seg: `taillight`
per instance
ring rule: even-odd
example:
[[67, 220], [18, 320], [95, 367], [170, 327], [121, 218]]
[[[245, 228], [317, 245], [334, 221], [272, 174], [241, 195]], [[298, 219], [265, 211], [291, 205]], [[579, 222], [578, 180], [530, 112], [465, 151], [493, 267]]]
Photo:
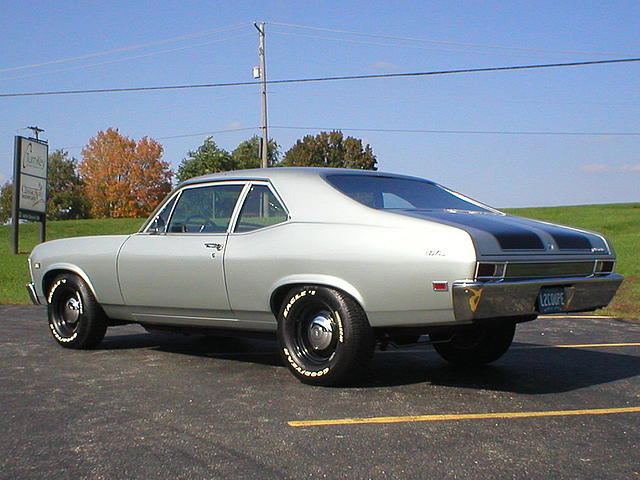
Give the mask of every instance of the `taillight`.
[[505, 274], [505, 270], [506, 264], [498, 262], [481, 262], [477, 264], [476, 272], [475, 276], [477, 280], [482, 280], [486, 281], [491, 280], [498, 280], [503, 278]]
[[615, 263], [614, 261], [604, 260], [596, 260], [594, 271], [595, 274], [607, 274], [612, 273], [614, 269]]

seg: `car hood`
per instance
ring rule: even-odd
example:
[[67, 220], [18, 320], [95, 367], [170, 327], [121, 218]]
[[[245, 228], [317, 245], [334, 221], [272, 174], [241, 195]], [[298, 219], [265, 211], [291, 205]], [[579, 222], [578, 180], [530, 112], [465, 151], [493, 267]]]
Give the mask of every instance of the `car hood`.
[[91, 256], [102, 255], [112, 255], [114, 259], [121, 246], [130, 235], [98, 235], [96, 236], [71, 237], [47, 241], [47, 242], [36, 245], [30, 255], [31, 260], [45, 258], [57, 261], [64, 261], [64, 259], [75, 258], [85, 255]]
[[605, 238], [596, 233], [570, 227], [499, 213], [472, 212], [452, 210], [398, 210], [397, 213], [459, 228], [469, 233], [480, 256], [529, 255], [609, 255], [613, 254]]

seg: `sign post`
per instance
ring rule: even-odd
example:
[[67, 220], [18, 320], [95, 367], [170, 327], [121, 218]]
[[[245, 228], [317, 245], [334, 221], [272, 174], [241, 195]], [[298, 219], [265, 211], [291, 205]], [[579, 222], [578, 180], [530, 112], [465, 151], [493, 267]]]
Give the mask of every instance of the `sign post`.
[[14, 146], [15, 150], [14, 165], [13, 190], [12, 226], [13, 240], [13, 254], [19, 253], [19, 219], [23, 219], [40, 222], [40, 241], [44, 242], [46, 238], [47, 175], [48, 161], [48, 142], [37, 139], [16, 136]]

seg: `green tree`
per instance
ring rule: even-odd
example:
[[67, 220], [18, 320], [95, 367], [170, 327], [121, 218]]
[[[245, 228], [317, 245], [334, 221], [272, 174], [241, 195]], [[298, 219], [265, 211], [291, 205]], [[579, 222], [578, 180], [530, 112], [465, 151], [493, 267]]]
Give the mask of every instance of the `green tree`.
[[12, 195], [13, 186], [11, 182], [7, 181], [0, 189], [0, 224], [4, 224], [11, 218], [12, 210], [12, 203], [13, 193]]
[[69, 158], [68, 153], [61, 148], [49, 154], [48, 173], [48, 188], [47, 211], [47, 218], [53, 220], [57, 220], [87, 218], [89, 216], [90, 204], [83, 190], [83, 184], [77, 172], [77, 161], [73, 158]]
[[218, 147], [211, 137], [208, 137], [200, 147], [193, 151], [188, 151], [188, 158], [183, 159], [179, 167], [176, 175], [178, 182], [183, 182], [190, 178], [211, 173], [234, 170], [236, 163], [229, 152]]
[[329, 132], [320, 132], [317, 136], [307, 135], [286, 152], [280, 166], [330, 167], [335, 168], [347, 168], [369, 170], [376, 170], [377, 161], [370, 144], [363, 145], [362, 140], [349, 136], [345, 137], [339, 130]]
[[[240, 143], [232, 153], [232, 157], [234, 162], [234, 169], [238, 169], [261, 168], [261, 163], [260, 147], [261, 145], [261, 137], [254, 136]], [[268, 143], [267, 154], [269, 167], [276, 166], [280, 155], [279, 146], [274, 140], [270, 139]]]

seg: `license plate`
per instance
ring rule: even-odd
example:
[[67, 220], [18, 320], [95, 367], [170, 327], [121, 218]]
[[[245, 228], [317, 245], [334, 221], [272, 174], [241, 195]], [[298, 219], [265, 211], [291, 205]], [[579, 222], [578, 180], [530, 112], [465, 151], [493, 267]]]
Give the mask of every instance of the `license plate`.
[[566, 301], [565, 289], [561, 287], [542, 287], [538, 295], [537, 304], [539, 313], [543, 314], [548, 313], [555, 313], [562, 312]]

